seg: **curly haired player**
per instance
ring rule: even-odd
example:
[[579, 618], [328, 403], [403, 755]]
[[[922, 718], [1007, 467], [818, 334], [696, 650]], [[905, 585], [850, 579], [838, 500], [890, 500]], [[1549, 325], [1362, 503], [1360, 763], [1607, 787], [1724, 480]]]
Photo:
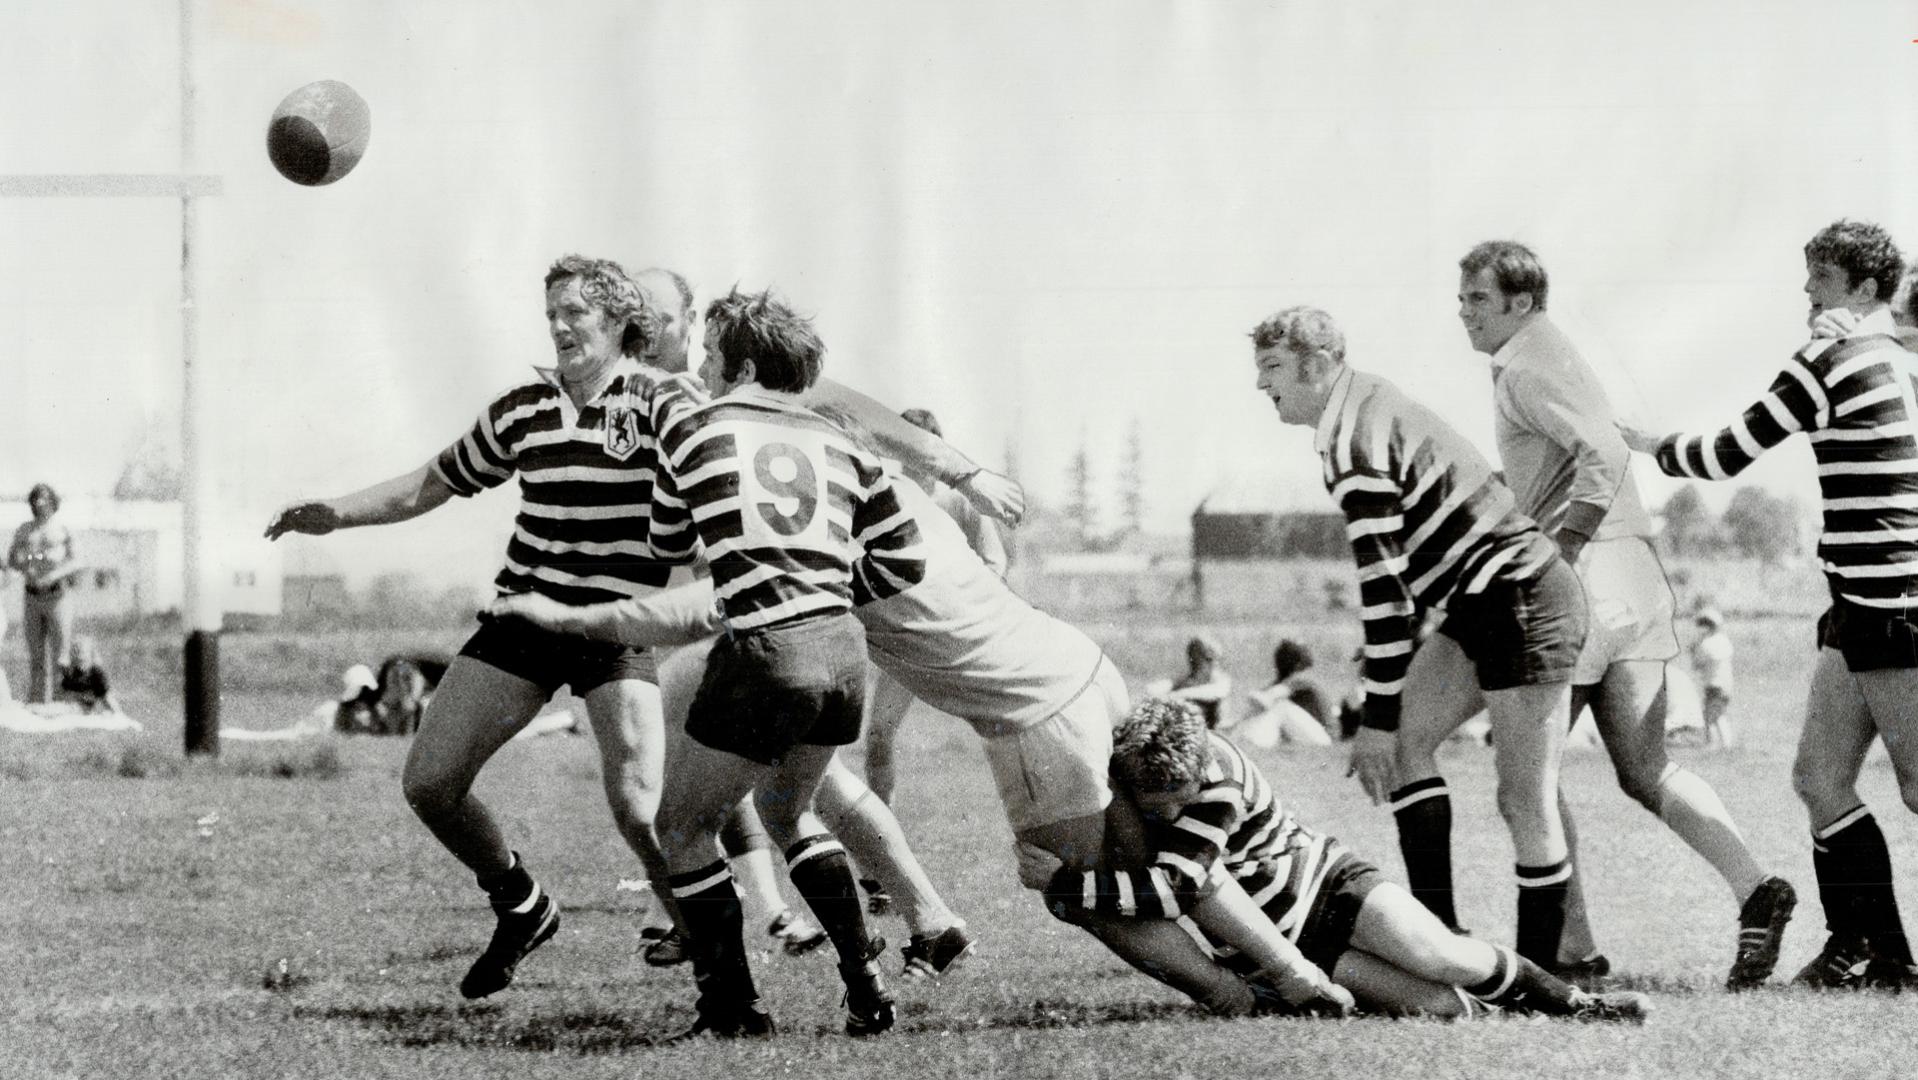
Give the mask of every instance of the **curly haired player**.
[[[1258, 768], [1231, 740], [1207, 728], [1202, 714], [1188, 702], [1152, 698], [1136, 708], [1115, 734], [1111, 776], [1145, 814], [1150, 863], [1135, 869], [1056, 872], [1045, 892], [1057, 915], [1070, 920], [1078, 912], [1176, 919], [1226, 879], [1235, 880], [1252, 896], [1295, 957], [1291, 971], [1265, 971], [1259, 977], [1283, 983], [1331, 978], [1367, 1008], [1392, 1014], [1473, 1015], [1484, 1005], [1584, 1020], [1643, 1021], [1652, 1006], [1643, 995], [1627, 992], [1591, 994], [1572, 986], [1506, 947], [1455, 934], [1412, 895], [1332, 838], [1299, 823]], [[1248, 976], [1257, 975], [1236, 951], [1211, 941], [1222, 963]]]

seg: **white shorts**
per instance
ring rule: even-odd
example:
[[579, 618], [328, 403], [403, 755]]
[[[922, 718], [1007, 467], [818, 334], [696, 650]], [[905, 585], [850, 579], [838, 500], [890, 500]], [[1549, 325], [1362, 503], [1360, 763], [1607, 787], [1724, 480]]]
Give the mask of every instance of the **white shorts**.
[[1612, 664], [1632, 660], [1669, 661], [1678, 655], [1679, 643], [1674, 625], [1675, 601], [1663, 568], [1648, 540], [1640, 536], [1587, 543], [1578, 557], [1576, 569], [1585, 590], [1589, 617], [1588, 635], [1573, 672], [1573, 685], [1586, 686], [1598, 683]]
[[1127, 715], [1131, 702], [1122, 676], [1107, 658], [1101, 657], [1099, 666], [1086, 687], [1059, 712], [1035, 724], [982, 741], [1009, 823], [1015, 833], [1067, 820], [1101, 814], [1112, 800], [1108, 776], [1114, 729]]

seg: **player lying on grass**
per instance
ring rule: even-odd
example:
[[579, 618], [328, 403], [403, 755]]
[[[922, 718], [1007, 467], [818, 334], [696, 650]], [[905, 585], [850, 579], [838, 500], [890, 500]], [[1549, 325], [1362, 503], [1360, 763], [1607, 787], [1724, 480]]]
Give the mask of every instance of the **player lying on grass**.
[[[920, 532], [924, 569], [919, 582], [885, 597], [855, 578], [855, 608], [874, 662], [927, 704], [969, 722], [980, 734], [1010, 823], [1021, 844], [1049, 852], [1064, 865], [1086, 869], [1098, 866], [1105, 846], [1112, 728], [1130, 706], [1123, 680], [1095, 642], [1075, 628], [1036, 609], [1012, 592], [971, 549], [959, 527], [916, 487], [899, 483], [896, 496]], [[710, 586], [698, 584], [653, 596], [572, 608], [535, 596], [500, 598], [493, 612], [522, 618], [549, 630], [628, 644], [662, 647], [694, 640], [712, 632]], [[1076, 921], [1119, 955], [1219, 1013], [1241, 1014], [1258, 1006], [1250, 986], [1212, 963], [1179, 928], [1166, 921], [1094, 915]], [[1192, 916], [1248, 953], [1263, 949], [1269, 936], [1262, 915], [1243, 892], [1230, 884], [1195, 908]], [[955, 960], [964, 942], [943, 935], [917, 938], [906, 949], [908, 964], [940, 971]], [[1293, 1005], [1314, 1002], [1336, 1010], [1345, 993], [1323, 980], [1288, 986]], [[827, 411], [859, 439], [865, 432], [845, 415]], [[907, 886], [898, 895], [908, 909], [921, 902]]]
[[[1137, 869], [1051, 870], [1044, 894], [1057, 915], [1068, 922], [1092, 913], [1172, 920], [1188, 912], [1224, 882], [1235, 881], [1259, 903], [1291, 959], [1290, 971], [1264, 970], [1262, 979], [1314, 982], [1328, 975], [1367, 1009], [1395, 1015], [1467, 1016], [1484, 1004], [1517, 1011], [1594, 1020], [1641, 1021], [1651, 1009], [1648, 999], [1636, 993], [1593, 994], [1577, 989], [1505, 947], [1453, 933], [1421, 903], [1333, 839], [1298, 823], [1256, 765], [1226, 737], [1207, 729], [1203, 715], [1189, 702], [1153, 698], [1136, 708], [1115, 734], [1111, 776], [1145, 814], [1149, 864]], [[1249, 975], [1255, 971], [1236, 950], [1211, 938], [1223, 964]], [[1021, 869], [1028, 874], [1047, 873], [1043, 858], [1026, 851]]]

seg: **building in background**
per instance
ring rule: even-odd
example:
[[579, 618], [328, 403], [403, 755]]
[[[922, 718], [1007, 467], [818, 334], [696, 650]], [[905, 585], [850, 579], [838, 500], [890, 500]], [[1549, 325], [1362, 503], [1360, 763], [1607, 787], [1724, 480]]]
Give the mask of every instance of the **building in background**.
[[[179, 611], [184, 595], [183, 510], [179, 502], [72, 496], [62, 498], [61, 519], [73, 533], [78, 562], [85, 568], [74, 577], [75, 617], [84, 620], [135, 620]], [[209, 525], [207, 543], [213, 566], [205, 578], [228, 614], [255, 617], [280, 615], [282, 608], [282, 554], [261, 537], [259, 524], [234, 518]], [[8, 533], [31, 516], [24, 498], [0, 500], [0, 526]], [[19, 584], [16, 579], [8, 588], [5, 602], [17, 609]]]

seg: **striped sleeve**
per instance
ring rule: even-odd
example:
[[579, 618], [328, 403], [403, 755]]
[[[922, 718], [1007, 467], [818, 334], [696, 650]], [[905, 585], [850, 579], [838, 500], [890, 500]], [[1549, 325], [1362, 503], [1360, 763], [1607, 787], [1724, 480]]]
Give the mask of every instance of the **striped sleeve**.
[[1679, 434], [1667, 437], [1657, 448], [1654, 459], [1667, 475], [1718, 481], [1737, 475], [1764, 453], [1794, 433], [1819, 429], [1829, 424], [1830, 407], [1825, 388], [1811, 362], [1830, 344], [1819, 341], [1798, 354], [1780, 373], [1765, 394], [1724, 429], [1709, 435]]
[[468, 497], [501, 485], [511, 478], [516, 468], [516, 445], [538, 409], [541, 393], [537, 387], [526, 385], [509, 390], [491, 402], [468, 431], [440, 453], [433, 463], [433, 471], [456, 495]]
[[1360, 675], [1364, 694], [1363, 725], [1388, 732], [1398, 727], [1402, 684], [1415, 646], [1418, 626], [1416, 597], [1407, 582], [1407, 560], [1397, 538], [1405, 532], [1398, 485], [1393, 479], [1371, 471], [1355, 471], [1339, 477], [1331, 492], [1347, 520], [1347, 534], [1357, 563], [1364, 638]]
[[1075, 911], [1144, 918], [1177, 918], [1209, 896], [1225, 873], [1223, 860], [1231, 838], [1245, 812], [1243, 785], [1215, 770], [1207, 787], [1165, 828], [1154, 830], [1154, 862], [1142, 869], [1077, 871], [1065, 869], [1056, 872], [1046, 891], [1047, 904], [1061, 917]]
[[690, 558], [698, 551], [699, 539], [691, 508], [680, 479], [697, 427], [688, 417], [704, 398], [688, 380], [674, 379], [662, 383], [653, 391], [649, 418], [659, 441], [661, 466], [653, 484], [649, 544], [657, 558], [682, 560]]
[[857, 480], [866, 490], [853, 506], [853, 539], [863, 552], [854, 567], [854, 603], [862, 604], [896, 595], [926, 579], [926, 563], [919, 526], [900, 501], [893, 484], [906, 481], [891, 478], [873, 462], [850, 459]]

